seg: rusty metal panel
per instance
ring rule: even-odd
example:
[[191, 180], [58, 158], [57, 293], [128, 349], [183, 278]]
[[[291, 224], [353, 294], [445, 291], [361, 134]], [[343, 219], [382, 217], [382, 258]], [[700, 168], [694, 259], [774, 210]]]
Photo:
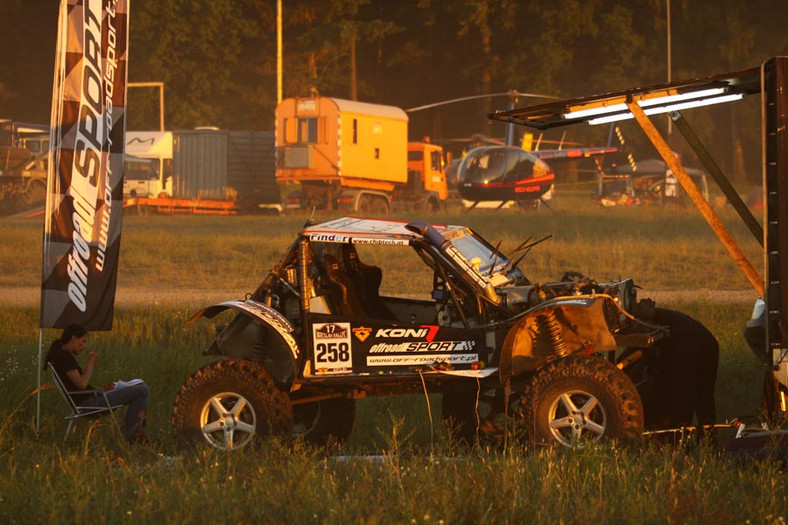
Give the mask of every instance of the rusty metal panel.
[[227, 192], [227, 154], [228, 132], [220, 130], [188, 130], [173, 132], [173, 198], [184, 198], [224, 199], [228, 197]]

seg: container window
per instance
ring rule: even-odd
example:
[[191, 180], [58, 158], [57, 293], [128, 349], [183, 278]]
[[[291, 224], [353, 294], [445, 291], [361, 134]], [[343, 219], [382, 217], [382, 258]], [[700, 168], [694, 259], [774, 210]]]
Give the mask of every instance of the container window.
[[313, 144], [318, 142], [318, 117], [300, 117], [298, 120], [298, 137], [297, 142], [301, 144]]

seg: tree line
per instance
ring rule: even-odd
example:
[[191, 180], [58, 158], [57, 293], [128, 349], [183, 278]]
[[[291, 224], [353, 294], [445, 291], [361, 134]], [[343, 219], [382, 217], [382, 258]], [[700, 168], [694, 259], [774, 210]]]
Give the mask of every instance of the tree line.
[[[549, 2], [506, 0], [283, 0], [284, 97], [318, 94], [409, 108], [464, 96], [504, 93], [510, 89], [562, 97], [580, 96], [667, 81], [667, 6], [671, 8], [671, 76], [675, 81], [756, 66], [770, 56], [788, 54], [788, 13], [783, 0], [556, 0]], [[183, 129], [207, 125], [230, 129], [272, 129], [276, 95], [276, 0], [131, 0], [129, 81], [164, 81], [167, 129]], [[53, 0], [5, 0], [5, 16], [0, 19], [0, 36], [5, 53], [0, 75], [0, 118], [46, 123], [49, 118], [57, 9]], [[486, 121], [487, 112], [507, 106], [507, 97], [490, 97], [410, 114], [413, 136], [430, 135], [435, 141], [459, 138], [478, 133], [501, 135], [503, 131]], [[758, 112], [746, 103], [693, 116], [699, 134], [724, 156], [723, 163], [733, 168], [732, 144], [758, 155]], [[155, 129], [158, 124], [158, 97], [152, 90], [132, 89], [129, 93], [128, 129]], [[573, 140], [599, 142], [604, 133], [577, 126], [568, 131]], [[540, 102], [520, 99], [520, 106]]]

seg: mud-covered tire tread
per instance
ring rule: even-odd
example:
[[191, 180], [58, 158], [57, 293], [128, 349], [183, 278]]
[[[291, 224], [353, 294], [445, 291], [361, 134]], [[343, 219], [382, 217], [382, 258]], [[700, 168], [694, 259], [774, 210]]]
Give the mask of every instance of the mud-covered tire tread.
[[628, 376], [608, 361], [598, 356], [575, 355], [549, 364], [536, 373], [525, 389], [520, 407], [524, 425], [532, 442], [542, 444], [555, 443], [554, 439], [545, 425], [540, 429], [540, 422], [536, 421], [537, 413], [548, 411], [544, 404], [550, 404], [554, 398], [544, 399], [545, 392], [558, 383], [562, 385], [561, 390], [592, 389], [596, 386], [600, 389], [598, 397], [609, 397], [613, 406], [604, 406], [609, 418], [602, 440], [633, 440], [642, 434], [644, 422], [643, 407], [641, 399], [636, 388]]
[[237, 359], [227, 359], [210, 363], [193, 373], [183, 384], [176, 395], [171, 414], [171, 423], [177, 445], [182, 446], [190, 446], [203, 439], [199, 425], [200, 413], [204, 404], [211, 395], [225, 391], [233, 391], [243, 394], [252, 404], [258, 418], [256, 434], [259, 436], [272, 435], [289, 437], [292, 431], [292, 409], [288, 394], [277, 387], [269, 373], [260, 365], [247, 360]]

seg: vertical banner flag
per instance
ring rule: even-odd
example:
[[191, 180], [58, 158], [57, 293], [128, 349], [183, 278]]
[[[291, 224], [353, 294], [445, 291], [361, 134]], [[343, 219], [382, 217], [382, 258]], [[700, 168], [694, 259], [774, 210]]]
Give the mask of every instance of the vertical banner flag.
[[46, 210], [44, 229], [40, 327], [60, 328], [77, 322], [89, 330], [110, 330], [112, 325], [121, 229], [122, 192], [125, 121], [128, 33], [128, 0], [61, 0], [52, 105]]

